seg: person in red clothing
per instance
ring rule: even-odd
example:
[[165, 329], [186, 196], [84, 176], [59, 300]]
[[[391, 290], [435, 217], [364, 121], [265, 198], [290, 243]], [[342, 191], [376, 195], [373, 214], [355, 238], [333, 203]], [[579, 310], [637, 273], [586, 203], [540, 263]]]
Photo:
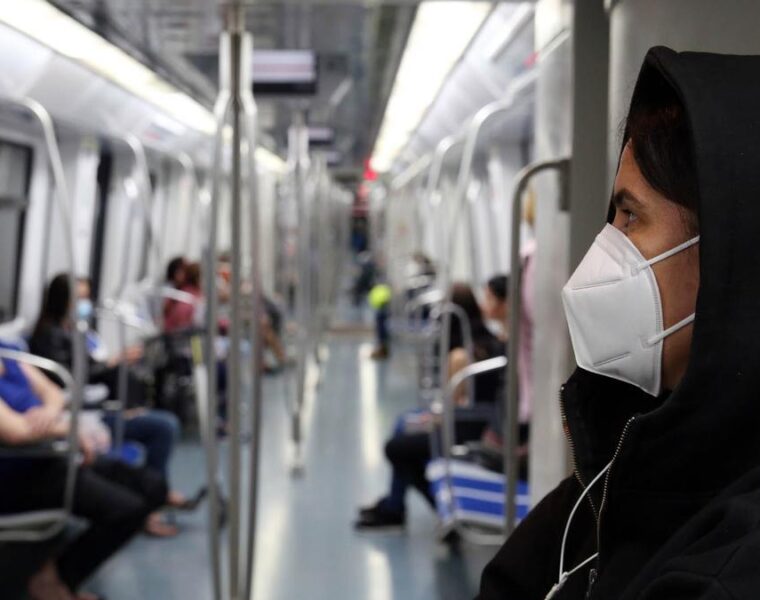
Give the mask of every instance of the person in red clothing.
[[[198, 324], [198, 319], [202, 313], [198, 309], [198, 305], [202, 299], [200, 263], [186, 263], [182, 258], [171, 261], [167, 273], [167, 281], [179, 290], [190, 294], [195, 298], [195, 302], [191, 303], [176, 299], [167, 299], [164, 308], [164, 331], [169, 332], [174, 332], [190, 328]], [[175, 263], [179, 259], [182, 263]]]

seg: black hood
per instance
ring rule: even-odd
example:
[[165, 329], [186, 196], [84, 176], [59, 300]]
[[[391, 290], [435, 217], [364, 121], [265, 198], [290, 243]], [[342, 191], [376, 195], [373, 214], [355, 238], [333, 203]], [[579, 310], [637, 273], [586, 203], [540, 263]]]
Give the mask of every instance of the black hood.
[[614, 457], [606, 478], [590, 490], [591, 509], [579, 511], [570, 529], [564, 566], [567, 570], [598, 551], [597, 561], [571, 576], [555, 599], [616, 599], [733, 598], [748, 600], [760, 597], [757, 550], [760, 545], [760, 305], [760, 103], [760, 57], [681, 53], [657, 46], [648, 52], [632, 100], [632, 107], [669, 91], [663, 80], [680, 96], [689, 122], [697, 171], [700, 232], [700, 281], [689, 366], [678, 388], [655, 399], [633, 385], [578, 369], [563, 388], [562, 401], [580, 483], [568, 479], [535, 507], [485, 570], [479, 600], [496, 600], [504, 597], [541, 600], [557, 580], [557, 566], [567, 518], [586, 484]]
[[659, 408], [639, 417], [631, 426], [614, 468], [618, 487], [668, 493], [715, 493], [760, 463], [760, 252], [760, 57], [721, 55], [689, 52], [681, 53], [657, 46], [648, 52], [631, 102], [633, 106], [652, 91], [646, 87], [653, 78], [663, 77], [679, 96], [685, 108], [691, 132], [697, 174], [700, 233], [700, 280], [690, 360], [684, 380]]

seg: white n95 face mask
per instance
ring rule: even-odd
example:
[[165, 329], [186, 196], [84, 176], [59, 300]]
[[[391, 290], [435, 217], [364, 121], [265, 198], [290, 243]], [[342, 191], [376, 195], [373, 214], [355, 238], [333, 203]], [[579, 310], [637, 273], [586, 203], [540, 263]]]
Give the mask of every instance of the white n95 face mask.
[[694, 313], [664, 331], [661, 298], [652, 266], [698, 243], [699, 235], [647, 261], [624, 233], [608, 223], [600, 233], [562, 291], [563, 302], [577, 364], [583, 369], [632, 384], [655, 396], [661, 392], [661, 364], [663, 339], [694, 321]]

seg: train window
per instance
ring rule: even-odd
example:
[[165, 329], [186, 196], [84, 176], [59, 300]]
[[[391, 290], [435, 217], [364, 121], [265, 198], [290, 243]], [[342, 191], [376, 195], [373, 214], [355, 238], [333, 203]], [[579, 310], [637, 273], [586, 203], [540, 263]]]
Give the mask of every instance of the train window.
[[8, 320], [16, 314], [18, 289], [26, 212], [28, 205], [28, 196], [30, 181], [31, 165], [33, 153], [30, 147], [0, 140], [0, 321]]

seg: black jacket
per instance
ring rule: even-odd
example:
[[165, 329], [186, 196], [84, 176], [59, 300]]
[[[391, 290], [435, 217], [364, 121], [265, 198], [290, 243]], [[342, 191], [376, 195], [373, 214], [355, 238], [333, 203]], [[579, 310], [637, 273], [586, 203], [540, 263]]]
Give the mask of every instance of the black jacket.
[[[53, 325], [46, 325], [37, 329], [29, 340], [30, 351], [34, 354], [55, 361], [68, 369], [72, 369], [73, 361], [73, 350], [70, 332], [61, 327]], [[108, 387], [109, 398], [114, 399], [118, 398], [118, 366], [111, 366], [104, 362], [97, 361], [88, 355], [87, 380], [89, 384], [103, 384]], [[148, 394], [145, 384], [137, 377], [133, 371], [129, 369], [127, 381], [127, 393], [126, 404], [127, 408], [132, 408], [145, 406]], [[57, 375], [46, 371], [45, 375], [59, 386], [64, 384]]]
[[578, 370], [563, 388], [562, 399], [566, 426], [575, 458], [575, 475], [564, 482], [532, 511], [484, 571], [479, 600], [542, 600], [558, 578], [561, 538], [571, 509], [585, 485], [612, 459], [611, 471], [582, 504], [570, 530], [566, 570], [599, 551], [599, 559], [569, 578], [555, 600], [760, 600], [760, 286], [760, 57], [675, 52], [657, 47], [648, 53], [632, 99], [633, 104], [652, 94], [648, 83], [661, 76], [677, 91], [688, 113], [698, 171], [700, 236], [700, 284], [689, 367], [677, 390], [656, 399], [626, 384]]
[[[46, 324], [37, 328], [29, 340], [29, 349], [34, 354], [55, 361], [68, 369], [72, 369], [73, 361], [73, 348], [70, 332], [60, 326], [51, 324]], [[96, 361], [88, 356], [88, 377], [90, 382], [97, 383], [114, 370], [104, 363]], [[62, 385], [61, 381], [53, 374], [46, 372], [46, 375], [58, 384]]]

